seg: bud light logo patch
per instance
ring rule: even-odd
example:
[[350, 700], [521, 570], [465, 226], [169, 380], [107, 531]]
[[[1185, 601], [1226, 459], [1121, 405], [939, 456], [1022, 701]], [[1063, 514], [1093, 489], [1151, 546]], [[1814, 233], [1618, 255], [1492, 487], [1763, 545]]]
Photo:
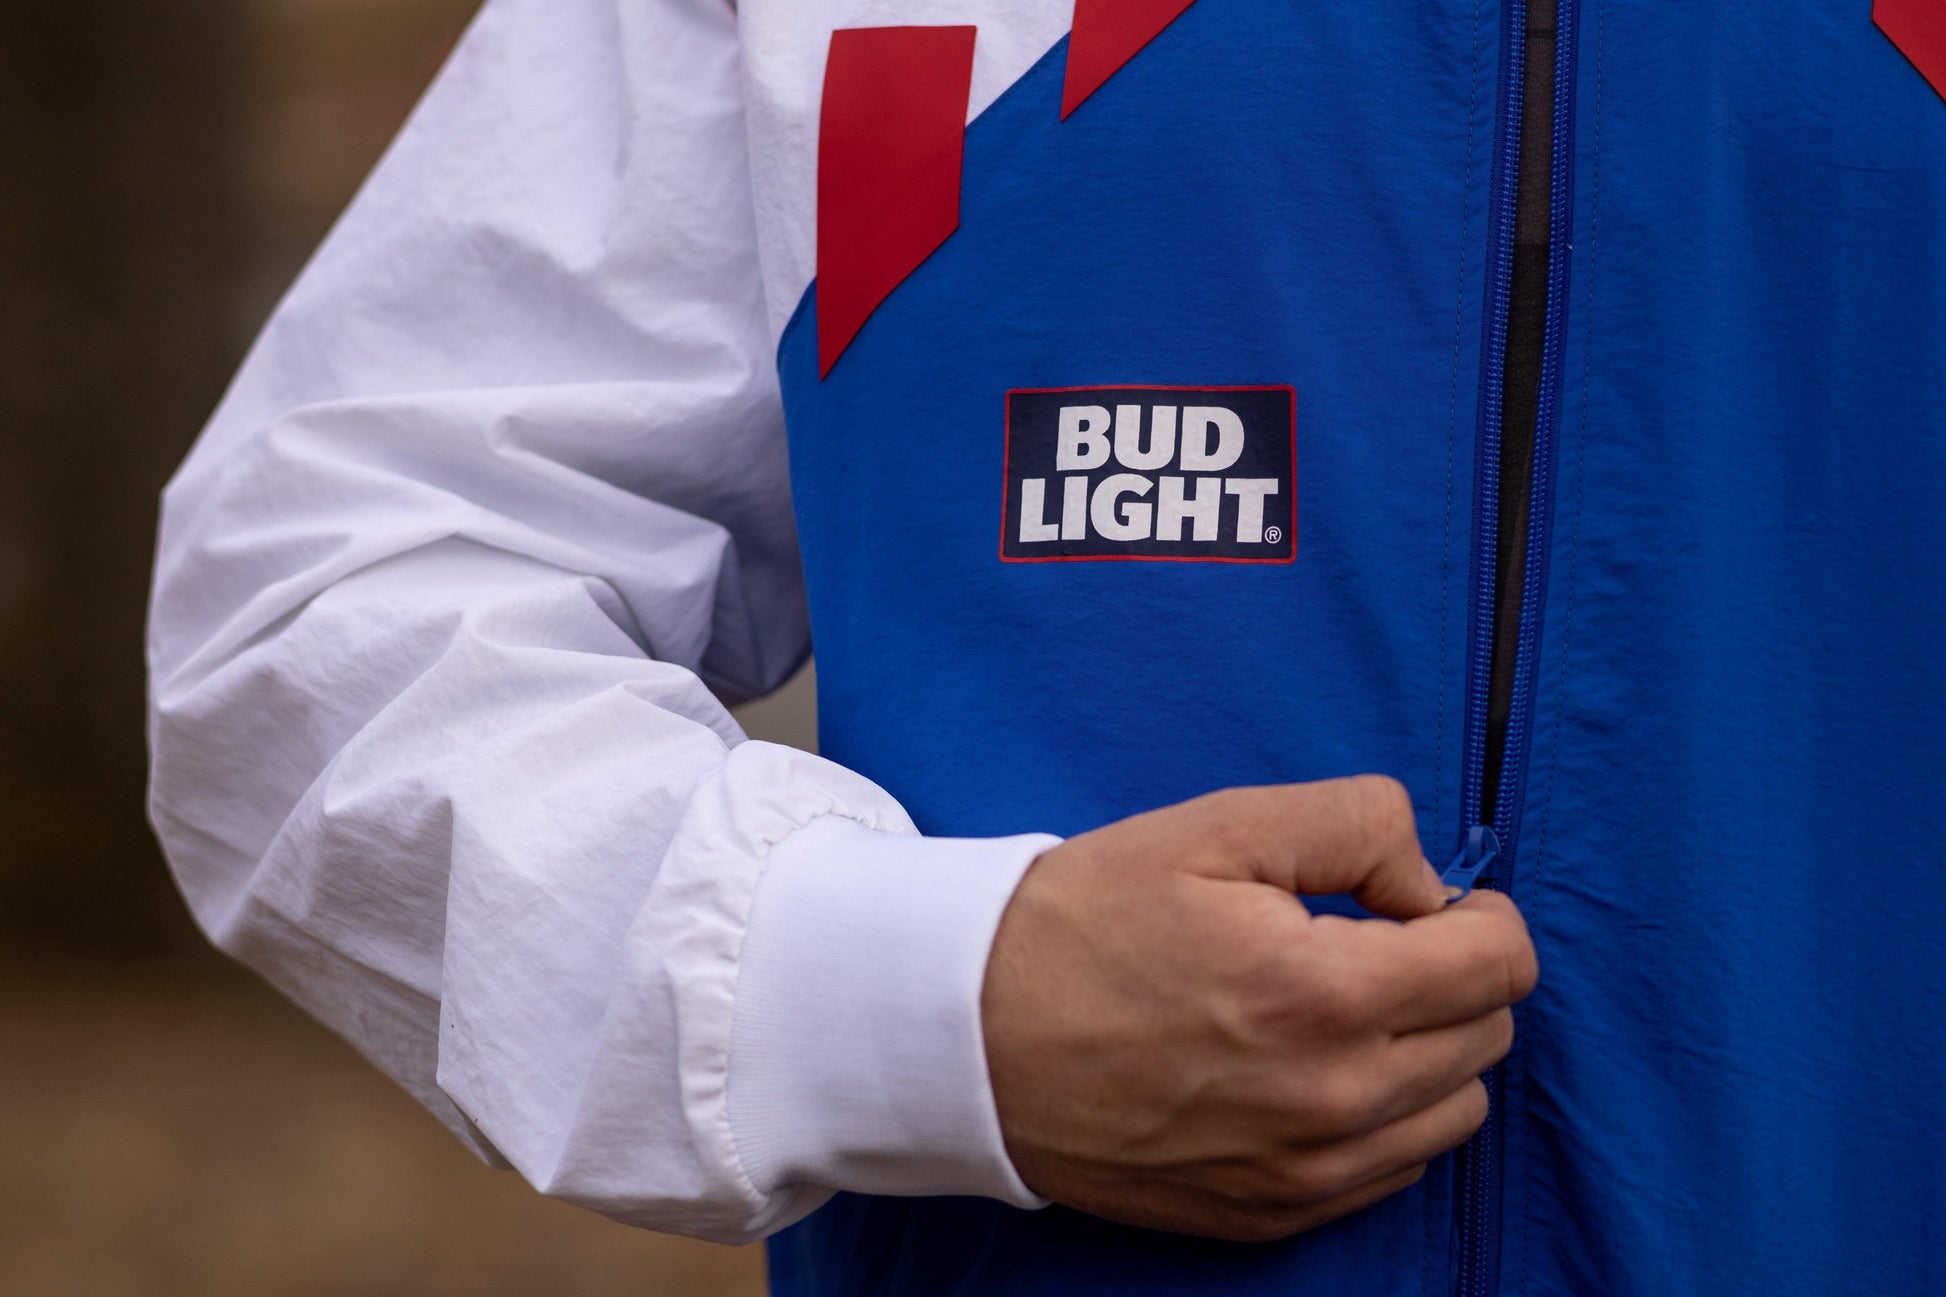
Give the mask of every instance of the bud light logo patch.
[[1000, 558], [1008, 562], [1138, 559], [1169, 561], [1290, 563], [1296, 556], [1295, 392], [1288, 386], [1205, 388], [1131, 386], [1016, 390], [1008, 392]]

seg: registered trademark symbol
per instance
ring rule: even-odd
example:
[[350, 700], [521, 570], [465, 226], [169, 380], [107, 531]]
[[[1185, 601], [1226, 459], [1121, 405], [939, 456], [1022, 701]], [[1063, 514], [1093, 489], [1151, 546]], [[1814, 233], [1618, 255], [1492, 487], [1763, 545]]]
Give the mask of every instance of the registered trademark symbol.
[[1266, 542], [1274, 545], [1280, 542], [1282, 538], [1282, 532], [1280, 527], [1272, 526], [1265, 529], [1264, 536]]

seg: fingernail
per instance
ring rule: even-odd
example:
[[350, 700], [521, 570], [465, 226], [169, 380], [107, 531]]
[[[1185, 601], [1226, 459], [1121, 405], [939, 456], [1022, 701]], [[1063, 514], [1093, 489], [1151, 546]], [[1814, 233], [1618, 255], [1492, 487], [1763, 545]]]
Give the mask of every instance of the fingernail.
[[1466, 889], [1456, 886], [1446, 886], [1444, 890], [1444, 899], [1448, 905], [1466, 896]]

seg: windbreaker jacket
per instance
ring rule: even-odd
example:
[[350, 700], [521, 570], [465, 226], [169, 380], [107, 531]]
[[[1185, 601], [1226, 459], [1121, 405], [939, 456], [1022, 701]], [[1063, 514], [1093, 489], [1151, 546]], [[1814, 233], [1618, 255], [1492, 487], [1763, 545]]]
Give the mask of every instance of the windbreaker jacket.
[[[1524, 4], [1519, 0], [741, 0], [493, 0], [358, 202], [277, 314], [166, 500], [152, 629], [154, 816], [186, 894], [210, 933], [348, 1036], [478, 1148], [548, 1190], [637, 1224], [728, 1240], [770, 1235], [773, 1286], [788, 1297], [973, 1294], [1931, 1294], [1946, 1292], [1946, 755], [1946, 5], [1939, 0], [1560, 0], [1552, 244], [1525, 579], [1501, 778], [1488, 796], [1485, 733]], [[1022, 870], [1057, 837], [1216, 788], [1368, 771], [1405, 781], [1430, 855], [1474, 860], [1527, 914], [1544, 966], [1482, 1140], [1371, 1211], [1281, 1244], [1238, 1247], [1123, 1229], [1042, 1204], [1006, 1163], [980, 1049], [978, 987], [993, 929]], [[722, 706], [782, 681], [817, 642], [822, 757], [747, 742]]]

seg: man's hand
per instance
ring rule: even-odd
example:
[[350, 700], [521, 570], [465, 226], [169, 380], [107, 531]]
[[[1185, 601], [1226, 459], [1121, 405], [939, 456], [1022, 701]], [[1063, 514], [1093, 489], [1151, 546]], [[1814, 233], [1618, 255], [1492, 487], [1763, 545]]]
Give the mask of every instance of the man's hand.
[[[1513, 1031], [1510, 1007], [1534, 987], [1538, 964], [1521, 917], [1504, 895], [1480, 892], [1451, 907], [1419, 847], [1407, 793], [1392, 779], [1364, 777], [1312, 784], [1229, 790], [1112, 824], [1051, 849], [1030, 868], [1000, 924], [985, 980], [982, 1013], [989, 1065], [1007, 1149], [1023, 1179], [1039, 1193], [1090, 1214], [1148, 1227], [1238, 1240], [1282, 1238], [1356, 1211], [1418, 1180], [1430, 1159], [1461, 1144], [1485, 1120], [1488, 1099], [1478, 1075], [1507, 1054]], [[1393, 922], [1311, 915], [1295, 895], [1344, 891]]]

